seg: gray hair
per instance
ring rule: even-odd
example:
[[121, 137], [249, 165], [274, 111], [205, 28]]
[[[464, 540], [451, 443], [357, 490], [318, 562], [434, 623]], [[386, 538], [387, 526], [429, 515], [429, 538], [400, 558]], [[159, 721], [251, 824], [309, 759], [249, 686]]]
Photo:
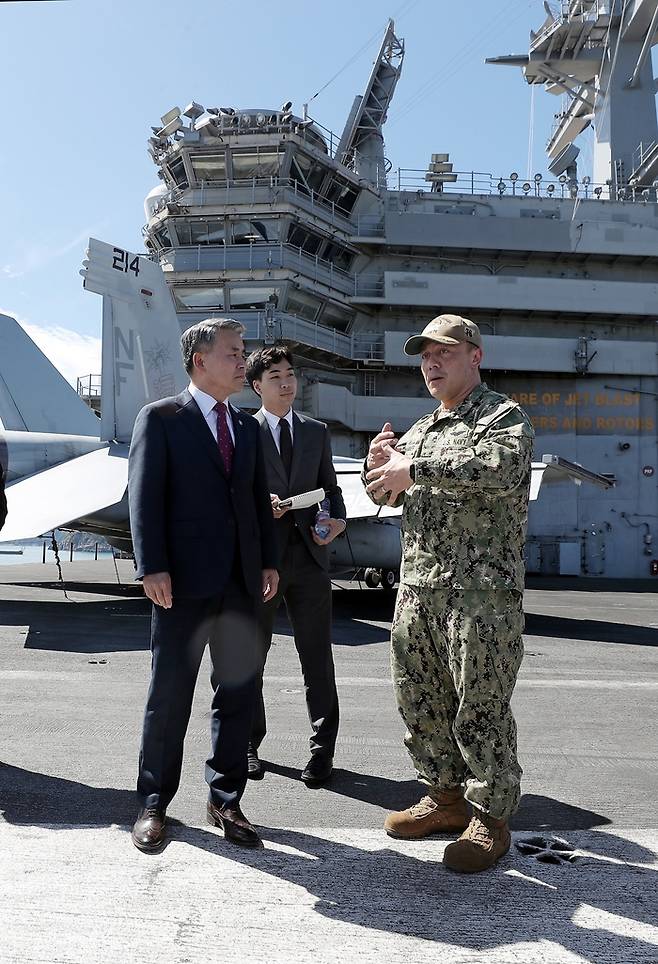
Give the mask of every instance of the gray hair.
[[226, 330], [237, 332], [242, 336], [246, 330], [245, 326], [239, 321], [228, 318], [210, 318], [201, 321], [186, 329], [181, 336], [181, 350], [186, 371], [190, 374], [193, 370], [193, 356], [195, 352], [201, 352], [209, 350], [220, 332]]

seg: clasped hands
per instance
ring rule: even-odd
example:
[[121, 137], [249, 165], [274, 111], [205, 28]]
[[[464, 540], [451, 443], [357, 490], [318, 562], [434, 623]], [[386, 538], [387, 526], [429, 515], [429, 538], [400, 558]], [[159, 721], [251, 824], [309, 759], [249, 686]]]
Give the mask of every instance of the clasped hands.
[[368, 484], [366, 488], [367, 493], [379, 503], [393, 506], [400, 495], [414, 483], [410, 474], [411, 459], [396, 450], [398, 442], [390, 422], [386, 422], [379, 433], [373, 439], [370, 445], [367, 461], [368, 470], [366, 477]]
[[[314, 527], [311, 527], [311, 536], [314, 542], [319, 546], [327, 546], [339, 535], [346, 529], [346, 522], [342, 519], [328, 518], [323, 524], [330, 530], [328, 535], [324, 538], [319, 537], [315, 531]], [[270, 493], [273, 515], [275, 519], [281, 519], [289, 509], [286, 507], [280, 507], [280, 497], [274, 493]]]

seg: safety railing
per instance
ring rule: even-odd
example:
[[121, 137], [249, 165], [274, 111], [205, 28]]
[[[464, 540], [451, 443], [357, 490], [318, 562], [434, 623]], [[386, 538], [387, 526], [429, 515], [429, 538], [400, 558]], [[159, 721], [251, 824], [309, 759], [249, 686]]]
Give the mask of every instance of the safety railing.
[[[200, 181], [194, 186], [175, 188], [158, 198], [151, 207], [151, 216], [157, 215], [166, 210], [173, 216], [189, 213], [189, 208], [213, 205], [224, 205], [270, 203], [274, 200], [289, 200], [288, 193], [295, 199], [295, 203], [325, 217], [330, 213], [333, 219], [344, 222], [347, 229], [350, 225], [350, 213], [339, 204], [321, 196], [318, 192], [307, 188], [296, 179], [280, 177], [273, 175], [268, 177], [235, 178], [210, 181]], [[272, 196], [276, 191], [283, 192], [278, 196]]]
[[366, 273], [356, 276], [354, 282], [354, 297], [377, 298], [383, 298], [385, 295], [385, 280], [383, 275]]
[[441, 191], [432, 191], [429, 183], [425, 181], [425, 171], [414, 169], [399, 169], [389, 181], [389, 190], [427, 195], [438, 201], [446, 195], [500, 196], [537, 197], [556, 199], [649, 202], [657, 203], [657, 189], [635, 188], [628, 186], [617, 187], [608, 183], [596, 183], [586, 176], [579, 180], [570, 177], [565, 174], [558, 178], [545, 178], [539, 174], [527, 179], [513, 173], [507, 177], [495, 177], [492, 173], [474, 172], [454, 172], [457, 178], [455, 182], [443, 184]]
[[327, 285], [347, 294], [352, 292], [354, 285], [354, 275], [337, 267], [333, 263], [305, 253], [302, 249], [285, 243], [256, 242], [236, 245], [203, 245], [168, 248], [160, 253], [160, 263], [177, 272], [196, 272], [205, 271], [224, 272], [232, 270], [255, 272], [287, 269], [297, 271], [308, 279]]

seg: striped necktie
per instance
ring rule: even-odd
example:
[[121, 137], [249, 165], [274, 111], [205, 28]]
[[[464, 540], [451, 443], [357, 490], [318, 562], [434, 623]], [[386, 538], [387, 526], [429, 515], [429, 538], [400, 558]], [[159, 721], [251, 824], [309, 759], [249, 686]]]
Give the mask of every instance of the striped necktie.
[[227, 475], [231, 475], [234, 450], [234, 445], [228, 424], [226, 403], [222, 402], [218, 402], [213, 408], [217, 415], [217, 440], [220, 453]]

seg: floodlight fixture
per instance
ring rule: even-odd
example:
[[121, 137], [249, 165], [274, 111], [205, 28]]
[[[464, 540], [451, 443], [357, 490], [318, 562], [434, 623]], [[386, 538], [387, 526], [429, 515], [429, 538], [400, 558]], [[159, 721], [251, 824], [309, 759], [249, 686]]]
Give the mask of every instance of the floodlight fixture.
[[183, 128], [183, 123], [179, 115], [177, 115], [164, 126], [159, 132], [159, 137], [166, 137], [170, 136]]
[[559, 183], [562, 185], [566, 184], [568, 179], [566, 175], [562, 174], [559, 178]]
[[505, 193], [506, 189], [506, 185], [503, 179], [500, 179], [497, 185], [497, 188], [501, 196]]
[[202, 134], [203, 134], [213, 137], [222, 137], [216, 123], [215, 118], [211, 115], [207, 115], [195, 123], [195, 130]]
[[542, 180], [542, 173], [538, 173], [534, 175], [534, 180], [536, 184], [539, 184]]
[[248, 127], [252, 125], [252, 117], [248, 114], [240, 114], [240, 122], [242, 126]]
[[526, 194], [531, 190], [531, 185], [530, 183], [526, 181], [522, 186], [522, 189], [525, 195]]
[[594, 190], [594, 194], [599, 200], [602, 194], [603, 190], [601, 186], [597, 186]]
[[584, 176], [582, 180], [583, 185], [587, 186], [591, 184], [591, 180], [590, 176]]
[[175, 119], [180, 117], [181, 111], [179, 107], [174, 107], [163, 115], [161, 118], [162, 126], [165, 127], [171, 122]]
[[218, 116], [220, 113], [220, 109], [216, 107], [211, 107], [206, 109], [206, 112], [214, 116]]
[[549, 166], [549, 170], [552, 175], [558, 177], [565, 173], [570, 174], [569, 168], [574, 168], [581, 150], [574, 144], [569, 144], [554, 159]]
[[281, 110], [284, 114], [290, 111], [293, 105], [292, 101], [287, 101], [282, 105]]
[[233, 107], [220, 107], [219, 110], [220, 114], [228, 116], [231, 116], [235, 115], [236, 111]]
[[555, 185], [553, 184], [549, 184], [547, 188], [547, 192], [549, 195], [553, 195], [555, 191]]
[[203, 106], [193, 101], [185, 108], [182, 114], [187, 117], [194, 121], [199, 117], [205, 112]]
[[280, 116], [280, 122], [281, 124], [285, 124], [289, 122], [290, 121], [292, 117], [292, 113], [289, 111], [285, 111], [287, 112], [283, 112]]
[[510, 180], [514, 183], [519, 180], [519, 176], [517, 172], [512, 172], [510, 175]]
[[258, 113], [256, 116], [256, 122], [257, 126], [262, 127], [266, 125], [267, 119], [266, 115], [263, 113]]

